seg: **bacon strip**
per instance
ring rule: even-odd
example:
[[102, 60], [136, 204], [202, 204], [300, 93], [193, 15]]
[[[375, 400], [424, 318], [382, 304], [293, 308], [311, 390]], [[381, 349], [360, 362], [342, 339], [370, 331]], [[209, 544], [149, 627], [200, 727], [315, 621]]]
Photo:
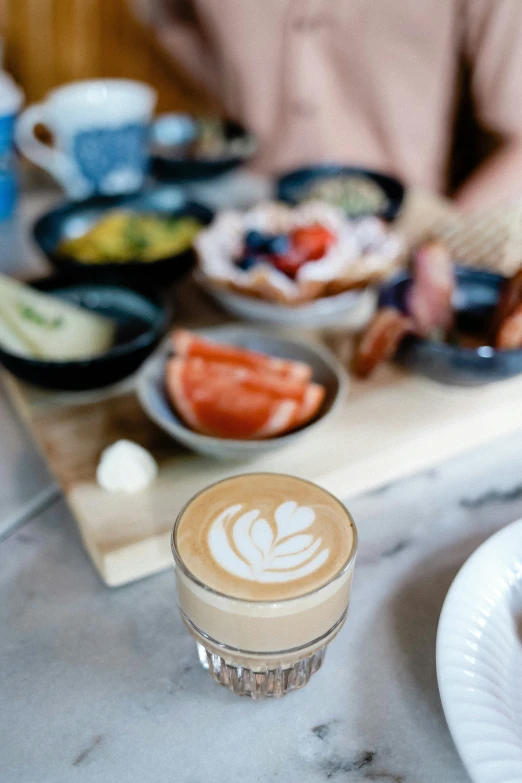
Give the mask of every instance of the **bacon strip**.
[[414, 325], [412, 319], [393, 308], [388, 307], [379, 310], [362, 339], [354, 358], [353, 368], [355, 373], [362, 378], [369, 376], [377, 365], [392, 358], [398, 348], [400, 343], [406, 335], [414, 331]]
[[494, 320], [495, 328], [499, 328], [503, 323], [517, 308], [522, 302], [522, 268], [514, 276], [505, 282], [495, 309]]
[[409, 313], [414, 321], [417, 333], [422, 336], [442, 339], [453, 323], [453, 313], [452, 298], [455, 285], [455, 279], [452, 258], [446, 246], [441, 241], [433, 240], [422, 245], [415, 253], [413, 265], [413, 280], [407, 303]]
[[496, 339], [496, 348], [504, 350], [522, 349], [522, 304], [519, 304], [501, 323], [497, 332]]

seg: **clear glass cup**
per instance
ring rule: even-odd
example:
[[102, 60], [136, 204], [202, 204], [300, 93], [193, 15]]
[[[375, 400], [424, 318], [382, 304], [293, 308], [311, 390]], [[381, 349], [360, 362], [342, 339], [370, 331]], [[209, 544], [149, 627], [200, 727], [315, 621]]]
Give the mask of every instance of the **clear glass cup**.
[[327, 646], [341, 629], [347, 615], [357, 546], [357, 532], [351, 516], [346, 510], [346, 519], [353, 529], [353, 542], [345, 563], [333, 577], [310, 592], [296, 597], [270, 601], [239, 598], [216, 591], [194, 576], [184, 563], [176, 542], [176, 533], [184, 508], [176, 521], [172, 536], [172, 550], [175, 562], [176, 582], [179, 608], [185, 625], [197, 643], [200, 662], [210, 673], [215, 681], [229, 688], [235, 693], [257, 699], [282, 696], [288, 692], [303, 687], [322, 665]]

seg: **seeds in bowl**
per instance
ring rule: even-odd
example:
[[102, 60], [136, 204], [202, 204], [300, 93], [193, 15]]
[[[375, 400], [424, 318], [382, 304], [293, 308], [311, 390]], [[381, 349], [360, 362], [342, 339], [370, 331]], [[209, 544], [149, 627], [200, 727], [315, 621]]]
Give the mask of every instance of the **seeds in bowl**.
[[303, 188], [302, 201], [317, 200], [324, 201], [339, 208], [349, 217], [353, 218], [364, 215], [381, 213], [387, 205], [388, 201], [386, 194], [377, 183], [365, 176], [344, 174], [321, 178]]

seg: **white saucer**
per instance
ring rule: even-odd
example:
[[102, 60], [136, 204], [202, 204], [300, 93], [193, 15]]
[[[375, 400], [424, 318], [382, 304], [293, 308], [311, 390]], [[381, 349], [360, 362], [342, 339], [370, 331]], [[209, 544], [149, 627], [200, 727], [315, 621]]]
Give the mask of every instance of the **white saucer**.
[[442, 611], [437, 634], [437, 675], [443, 707], [452, 736], [463, 761], [475, 783], [522, 783], [522, 519], [503, 529], [488, 540], [469, 558], [456, 577], [448, 593]]
[[373, 314], [376, 302], [376, 291], [372, 288], [345, 291], [339, 294], [321, 298], [295, 306], [281, 304], [242, 294], [213, 284], [197, 271], [195, 277], [197, 283], [229, 313], [244, 320], [276, 326], [303, 327], [310, 329], [318, 329], [332, 326], [355, 327], [366, 324]]

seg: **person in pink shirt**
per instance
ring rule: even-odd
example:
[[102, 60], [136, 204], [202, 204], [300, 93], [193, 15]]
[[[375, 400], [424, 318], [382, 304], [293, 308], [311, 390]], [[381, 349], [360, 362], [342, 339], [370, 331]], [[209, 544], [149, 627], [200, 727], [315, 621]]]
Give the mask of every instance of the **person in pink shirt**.
[[257, 167], [270, 175], [300, 165], [324, 161], [353, 163], [394, 174], [408, 183], [445, 193], [463, 66], [468, 69], [474, 112], [482, 127], [498, 140], [497, 149], [482, 162], [459, 188], [454, 198], [464, 208], [485, 207], [522, 194], [522, 0], [139, 0], [145, 4], [162, 46], [196, 79], [218, 98], [225, 112], [251, 129], [261, 141]]

